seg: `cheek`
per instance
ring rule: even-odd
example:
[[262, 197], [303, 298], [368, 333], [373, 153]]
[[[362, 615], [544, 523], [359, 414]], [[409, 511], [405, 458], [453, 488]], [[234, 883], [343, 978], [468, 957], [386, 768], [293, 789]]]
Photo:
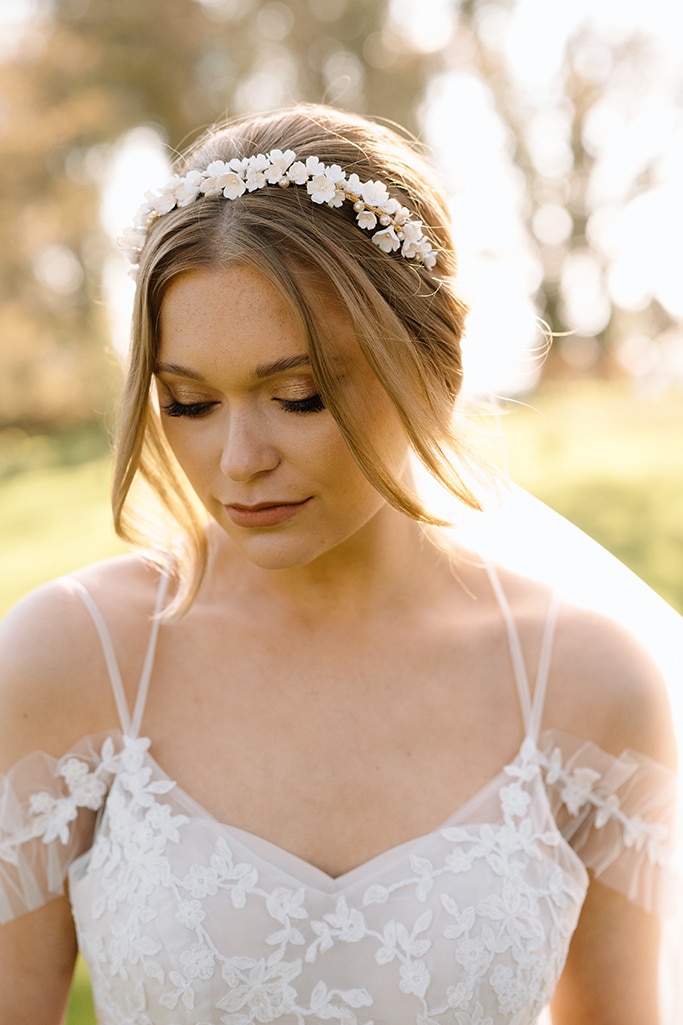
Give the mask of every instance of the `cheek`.
[[362, 521], [375, 512], [385, 503], [385, 499], [363, 472], [340, 435], [339, 442], [327, 464], [326, 482], [337, 507], [337, 515], [345, 521], [355, 522], [358, 518]]
[[361, 426], [361, 435], [359, 439], [361, 446], [361, 451], [365, 451], [370, 470], [376, 462], [381, 470], [386, 472], [398, 481], [403, 480], [409, 460], [410, 445], [402, 426], [397, 412], [383, 391], [375, 396], [375, 401], [369, 403], [364, 417], [358, 420]]
[[206, 475], [209, 466], [214, 458], [213, 451], [213, 446], [204, 432], [196, 430], [197, 425], [190, 425], [196, 429], [188, 430], [182, 420], [176, 421], [167, 417], [162, 419], [162, 430], [167, 443], [179, 465], [190, 482], [198, 485]]

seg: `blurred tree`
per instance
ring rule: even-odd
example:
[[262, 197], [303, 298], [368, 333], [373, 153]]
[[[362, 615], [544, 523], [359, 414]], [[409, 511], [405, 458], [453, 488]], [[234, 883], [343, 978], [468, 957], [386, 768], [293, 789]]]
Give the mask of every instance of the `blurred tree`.
[[[452, 0], [458, 22], [441, 52], [441, 77], [463, 68], [480, 79], [504, 132], [506, 157], [519, 188], [519, 209], [540, 279], [534, 297], [538, 311], [555, 333], [568, 335], [553, 346], [543, 372], [545, 376], [573, 373], [609, 376], [640, 375], [662, 363], [662, 377], [683, 365], [683, 306], [678, 285], [683, 269], [675, 234], [683, 226], [680, 157], [683, 134], [683, 64], [672, 62], [655, 35], [647, 32], [645, 15], [640, 24], [616, 26], [600, 19], [600, 0], [589, 17], [572, 22], [564, 12], [508, 0]], [[541, 20], [545, 17], [567, 23], [564, 39]], [[523, 6], [530, 12], [522, 28], [516, 15]], [[640, 349], [621, 345], [628, 337], [640, 340]]]
[[[643, 101], [659, 53], [650, 45], [624, 34], [611, 38], [594, 21], [569, 34], [550, 77], [531, 86], [509, 56], [509, 40], [519, 3], [514, 0], [429, 0], [429, 6], [409, 0], [62, 0], [33, 0], [38, 13], [26, 26], [21, 43], [0, 56], [0, 424], [61, 422], [86, 418], [104, 402], [114, 357], [107, 354], [109, 327], [101, 296], [101, 269], [110, 247], [99, 221], [100, 192], [115, 141], [139, 124], [153, 125], [172, 151], [189, 141], [197, 128], [222, 116], [279, 106], [297, 100], [321, 100], [388, 118], [419, 132], [431, 83], [458, 70], [480, 81], [504, 130], [507, 164], [521, 182], [519, 208], [537, 268], [539, 308], [554, 331], [573, 330], [577, 336], [558, 348], [570, 363], [610, 372], [615, 339], [627, 326], [630, 334], [666, 333], [675, 316], [666, 297], [645, 294], [629, 306], [615, 272], [609, 225], [661, 178], [662, 145], [641, 147], [641, 159], [628, 161], [615, 194], [606, 194], [604, 168], [613, 136], [627, 133], [634, 118], [648, 116]], [[477, 145], [474, 136], [460, 139], [461, 152]], [[439, 130], [448, 136], [448, 117]], [[131, 195], [131, 212], [140, 197]]]
[[[224, 116], [303, 100], [323, 100], [359, 110], [372, 111], [415, 128], [417, 104], [434, 59], [413, 50], [387, 28], [387, 0], [297, 0], [287, 3], [259, 0], [44, 0], [40, 13], [26, 27], [21, 44], [0, 65], [0, 317], [0, 423], [48, 424], [86, 418], [104, 401], [113, 358], [107, 355], [108, 321], [101, 302], [100, 271], [108, 246], [99, 223], [100, 188], [113, 142], [139, 124], [153, 124], [172, 151], [186, 143], [198, 127]], [[140, 199], [131, 195], [131, 214]]]

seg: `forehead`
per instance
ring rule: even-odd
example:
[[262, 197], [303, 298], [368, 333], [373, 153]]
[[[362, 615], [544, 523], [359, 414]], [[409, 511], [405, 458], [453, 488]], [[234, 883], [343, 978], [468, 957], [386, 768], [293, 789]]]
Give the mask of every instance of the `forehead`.
[[[164, 361], [191, 354], [216, 359], [222, 354], [241, 361], [251, 354], [257, 360], [286, 349], [286, 356], [308, 352], [308, 337], [304, 315], [264, 274], [255, 268], [240, 264], [231, 264], [226, 266], [194, 270], [181, 275], [171, 283], [162, 302], [159, 320], [159, 358]], [[348, 359], [358, 347], [350, 317], [333, 295], [320, 283], [304, 281], [301, 287], [307, 305], [323, 329], [326, 353], [332, 357]]]
[[160, 331], [162, 343], [174, 341], [180, 336], [197, 338], [218, 332], [222, 337], [228, 335], [249, 336], [267, 328], [295, 335], [303, 332], [300, 321], [292, 307], [268, 279], [255, 269], [240, 265], [230, 265], [225, 267], [200, 269], [182, 274], [171, 283], [163, 300], [160, 313]]

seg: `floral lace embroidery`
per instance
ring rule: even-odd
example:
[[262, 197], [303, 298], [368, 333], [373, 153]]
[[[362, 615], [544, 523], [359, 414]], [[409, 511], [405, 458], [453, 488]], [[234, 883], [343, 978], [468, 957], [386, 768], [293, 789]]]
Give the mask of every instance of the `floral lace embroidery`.
[[548, 786], [560, 784], [560, 797], [570, 815], [576, 817], [583, 811], [596, 810], [591, 822], [595, 829], [601, 829], [611, 820], [616, 821], [622, 829], [622, 841], [625, 847], [645, 852], [651, 864], [665, 865], [668, 860], [667, 842], [669, 838], [669, 831], [664, 823], [644, 821], [640, 816], [628, 815], [622, 810], [620, 801], [616, 794], [609, 792], [602, 782], [602, 775], [590, 767], [577, 767], [570, 772], [564, 767], [562, 753], [559, 747], [554, 748], [549, 758], [538, 751], [531, 741], [526, 741], [525, 745], [530, 745], [526, 751], [523, 746], [522, 755], [537, 762], [545, 772], [545, 781]]
[[[344, 894], [328, 896], [326, 912], [317, 914], [304, 886], [271, 885], [254, 864], [240, 860], [224, 835], [215, 839], [204, 861], [188, 863], [177, 854], [188, 819], [158, 799], [175, 785], [167, 780], [153, 780], [144, 741], [127, 741], [107, 804], [107, 817], [93, 848], [85, 879], [97, 878], [96, 896], [78, 930], [105, 1022], [144, 1024], [196, 1020], [242, 1025], [285, 1019], [294, 1023], [335, 1019], [343, 1025], [369, 1025], [378, 998], [371, 987], [331, 987], [335, 957], [357, 948], [355, 964], [376, 964], [366, 975], [373, 981], [389, 972], [382, 984], [415, 1001], [415, 1020], [427, 1025], [448, 1021], [494, 1025], [503, 1014], [509, 1023], [533, 1022], [554, 989], [583, 897], [583, 890], [548, 852], [562, 843], [556, 829], [537, 830], [527, 813], [532, 802], [527, 787], [540, 774], [537, 764], [525, 764], [500, 794], [503, 823], [444, 828], [436, 834], [438, 859], [410, 852], [396, 880], [370, 883], [352, 898]], [[226, 899], [234, 914], [251, 921], [258, 906], [263, 920], [271, 923], [256, 946], [266, 945], [263, 956], [228, 955], [217, 931], [217, 920], [227, 917]], [[483, 881], [481, 897], [470, 902], [455, 899], [453, 881], [474, 870]], [[160, 939], [172, 927], [176, 957], [171, 960]], [[442, 977], [444, 955], [449, 963], [447, 987], [435, 979], [435, 966]], [[231, 926], [235, 936], [242, 936], [238, 917]]]
[[[548, 757], [527, 740], [517, 761], [504, 770], [509, 781], [498, 788], [499, 821], [446, 826], [430, 837], [428, 846], [417, 843], [363, 887], [329, 895], [291, 885], [291, 877], [238, 854], [227, 831], [205, 843], [200, 859], [191, 855], [191, 829], [202, 826], [170, 795], [176, 784], [160, 777], [147, 756], [149, 740], [127, 738], [117, 754], [109, 737], [94, 768], [80, 758], [67, 758], [59, 769], [66, 793], [56, 798], [42, 790], [29, 799], [30, 822], [22, 834], [1, 842], [0, 855], [8, 862], [27, 838], [66, 845], [79, 809], [107, 807], [80, 877], [72, 880], [72, 899], [82, 948], [89, 964], [102, 1025], [250, 1025], [283, 1019], [297, 1025], [334, 1019], [344, 1025], [371, 1025], [373, 1013], [379, 1020], [397, 1020], [396, 1000], [411, 1001], [403, 1016], [422, 1025], [532, 1025], [555, 989], [586, 889], [549, 814], [538, 818], [539, 792], [545, 785], [556, 787], [570, 815], [593, 810], [596, 829], [613, 820], [623, 828], [623, 844], [645, 852], [651, 861], [661, 860], [665, 827], [628, 816], [594, 769], [564, 767], [559, 747]], [[354, 978], [361, 964], [364, 987], [332, 986], [330, 981]]]
[[68, 758], [57, 771], [66, 786], [66, 794], [55, 797], [44, 789], [30, 796], [28, 807], [28, 823], [21, 831], [0, 839], [0, 860], [17, 866], [19, 857], [19, 847], [33, 839], [40, 839], [47, 845], [58, 839], [64, 846], [69, 842], [71, 825], [76, 819], [81, 808], [97, 811], [102, 807], [109, 788], [110, 780], [119, 768], [120, 758], [115, 752], [113, 740], [109, 736], [104, 743], [96, 767], [92, 770], [86, 761], [75, 757]]

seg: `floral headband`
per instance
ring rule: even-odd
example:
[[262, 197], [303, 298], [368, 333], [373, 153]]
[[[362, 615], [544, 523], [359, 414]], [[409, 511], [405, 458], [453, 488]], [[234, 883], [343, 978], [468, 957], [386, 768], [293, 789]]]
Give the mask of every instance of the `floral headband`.
[[305, 185], [312, 202], [340, 208], [346, 200], [352, 203], [359, 227], [372, 233], [372, 241], [385, 253], [399, 252], [402, 257], [431, 270], [435, 266], [437, 255], [428, 239], [423, 233], [421, 220], [415, 219], [410, 211], [389, 195], [386, 185], [380, 181], [362, 182], [356, 173], [347, 175], [337, 164], [326, 166], [314, 155], [300, 162], [292, 150], [281, 151], [276, 149], [268, 153], [229, 161], [214, 161], [204, 170], [191, 170], [184, 176], [173, 176], [161, 190], [146, 193], [144, 202], [137, 211], [133, 226], [126, 230], [118, 243], [133, 265], [138, 263], [148, 230], [158, 218], [174, 209], [187, 206], [202, 196], [235, 200], [245, 193], [273, 185], [284, 187]]

